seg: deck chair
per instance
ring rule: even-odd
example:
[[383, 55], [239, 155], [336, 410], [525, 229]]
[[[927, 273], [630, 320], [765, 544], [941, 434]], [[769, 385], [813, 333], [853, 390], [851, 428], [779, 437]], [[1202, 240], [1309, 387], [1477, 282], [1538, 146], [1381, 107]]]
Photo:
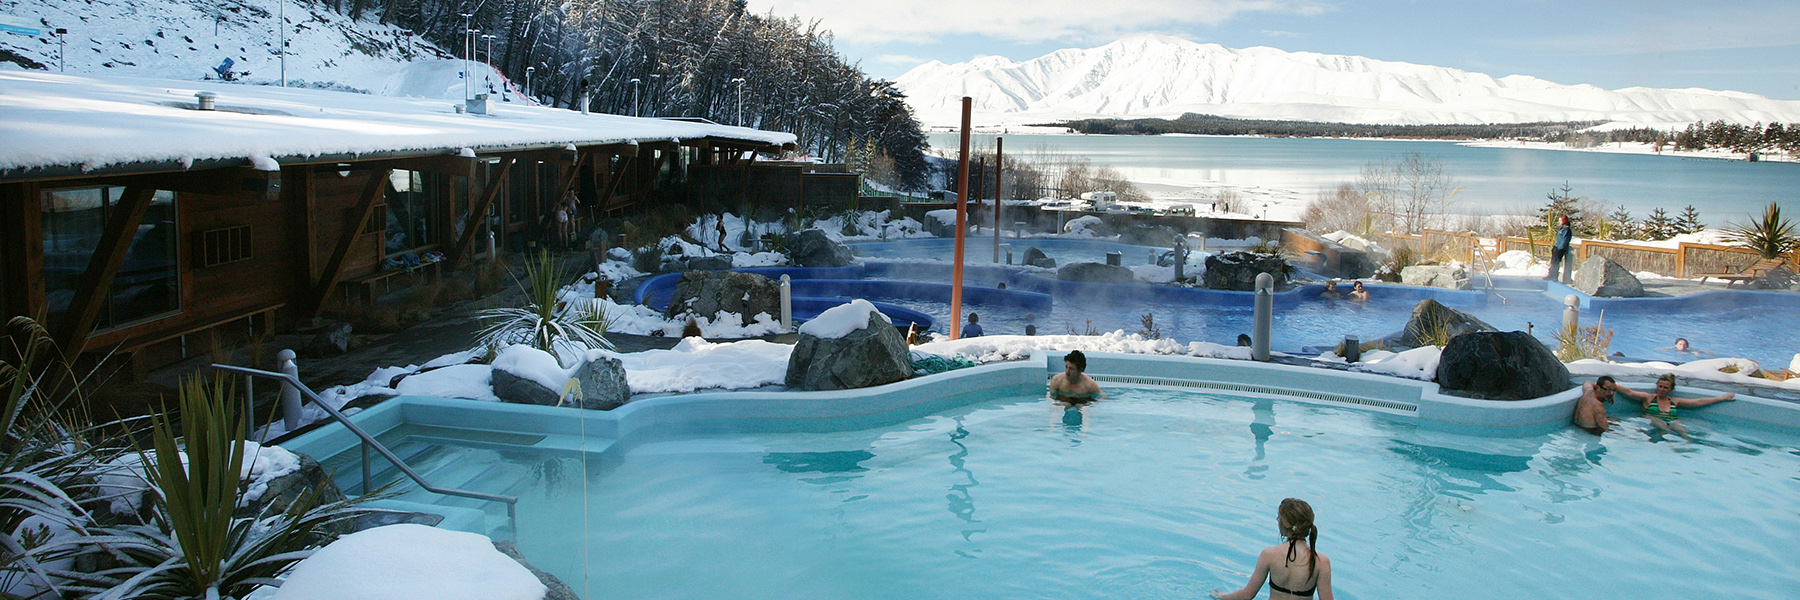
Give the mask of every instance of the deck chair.
[[1773, 259], [1764, 259], [1750, 265], [1738, 272], [1732, 273], [1706, 273], [1698, 274], [1702, 284], [1709, 278], [1716, 278], [1728, 281], [1727, 288], [1740, 281], [1753, 281], [1761, 279], [1785, 265], [1785, 261], [1778, 258]]

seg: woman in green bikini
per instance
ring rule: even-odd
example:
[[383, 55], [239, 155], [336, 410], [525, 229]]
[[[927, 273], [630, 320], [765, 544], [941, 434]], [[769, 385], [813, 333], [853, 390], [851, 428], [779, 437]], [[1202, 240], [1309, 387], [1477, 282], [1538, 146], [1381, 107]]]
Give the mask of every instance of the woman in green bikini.
[[1615, 388], [1615, 392], [1637, 400], [1643, 404], [1646, 416], [1650, 417], [1650, 422], [1660, 430], [1676, 432], [1685, 439], [1691, 439], [1688, 430], [1676, 417], [1677, 408], [1698, 408], [1719, 402], [1735, 400], [1735, 393], [1727, 393], [1720, 396], [1704, 398], [1677, 398], [1670, 396], [1675, 388], [1675, 375], [1670, 373], [1659, 377], [1656, 383], [1656, 390], [1654, 394], [1632, 390], [1621, 386]]

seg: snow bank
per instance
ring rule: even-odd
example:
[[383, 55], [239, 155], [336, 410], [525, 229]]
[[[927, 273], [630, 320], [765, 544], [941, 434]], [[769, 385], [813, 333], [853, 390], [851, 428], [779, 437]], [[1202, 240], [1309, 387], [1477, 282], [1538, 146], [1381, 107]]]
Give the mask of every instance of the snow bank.
[[993, 335], [949, 341], [937, 341], [913, 346], [913, 351], [949, 357], [958, 355], [983, 364], [995, 362], [1028, 359], [1038, 350], [1098, 352], [1194, 356], [1198, 357], [1248, 360], [1251, 356], [1250, 348], [1222, 345], [1198, 341], [1185, 344], [1169, 339], [1150, 339], [1118, 330], [1098, 336], [1060, 335], [1037, 336]]
[[1796, 353], [1794, 356], [1787, 369], [1791, 373], [1798, 375], [1800, 375], [1800, 353]]
[[669, 350], [654, 350], [625, 354], [608, 353], [604, 354], [622, 361], [632, 393], [676, 392], [682, 393], [705, 389], [743, 389], [783, 383], [792, 346], [758, 340], [748, 340], [726, 343], [713, 343], [697, 338], [686, 338]]
[[884, 322], [891, 323], [892, 319], [881, 313], [872, 303], [862, 299], [857, 299], [850, 302], [826, 310], [813, 319], [803, 324], [799, 329], [799, 333], [825, 339], [841, 338], [857, 330], [865, 329], [870, 321], [870, 312], [879, 317]]
[[1321, 236], [1326, 239], [1352, 249], [1375, 253], [1386, 253], [1385, 249], [1377, 243], [1342, 230], [1338, 230]]
[[[124, 515], [135, 514], [140, 510], [146, 493], [151, 486], [145, 474], [142, 455], [132, 452], [121, 455], [103, 466], [96, 482], [102, 496], [108, 499], [108, 508], [115, 514]], [[301, 458], [288, 450], [275, 446], [264, 446], [253, 441], [245, 441], [243, 447], [244, 458], [239, 477], [246, 485], [245, 491], [239, 498], [238, 506], [243, 507], [261, 498], [271, 481], [299, 470]], [[178, 452], [184, 468], [189, 463], [185, 452]]]
[[542, 600], [548, 589], [526, 568], [495, 549], [491, 540], [485, 536], [413, 524], [399, 524], [375, 528], [343, 536], [294, 566], [274, 595], [275, 600]]
[[[1792, 390], [1800, 390], [1800, 378], [1776, 381], [1748, 376], [1761, 367], [1754, 361], [1736, 358], [1721, 358], [1693, 361], [1679, 365], [1657, 361], [1637, 363], [1610, 363], [1595, 359], [1586, 359], [1566, 364], [1572, 375], [1587, 377], [1603, 375], [1656, 377], [1666, 373], [1674, 373], [1681, 376], [1708, 381], [1753, 386], [1775, 387]], [[1736, 372], [1728, 374], [1717, 369], [1735, 366]], [[1800, 363], [1800, 356], [1795, 362]]]
[[929, 211], [925, 214], [929, 218], [934, 219], [942, 225], [952, 227], [956, 226], [957, 216], [957, 209], [941, 209]]
[[[398, 386], [388, 393], [398, 395], [456, 398], [495, 402], [501, 401], [492, 393], [491, 382], [492, 367], [488, 365], [469, 364], [450, 366], [414, 374], [402, 379]], [[385, 383], [380, 387], [385, 388]]]
[[1439, 364], [1442, 349], [1435, 346], [1426, 346], [1378, 357], [1372, 352], [1364, 360], [1351, 368], [1356, 371], [1391, 375], [1425, 381], [1433, 381]]

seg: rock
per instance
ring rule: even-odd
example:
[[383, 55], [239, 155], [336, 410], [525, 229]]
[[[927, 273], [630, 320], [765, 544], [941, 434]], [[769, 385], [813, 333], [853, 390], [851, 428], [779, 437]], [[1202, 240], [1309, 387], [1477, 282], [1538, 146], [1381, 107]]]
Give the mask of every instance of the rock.
[[575, 593], [571, 587], [552, 574], [539, 569], [526, 560], [515, 544], [511, 542], [496, 540], [492, 542], [496, 550], [517, 562], [535, 576], [547, 589], [541, 600], [581, 600], [580, 596]]
[[346, 534], [382, 526], [401, 524], [417, 524], [434, 527], [443, 521], [444, 517], [433, 513], [378, 509], [362, 509], [350, 522], [346, 531], [340, 532]]
[[684, 313], [712, 319], [721, 311], [740, 315], [746, 323], [753, 321], [756, 314], [766, 313], [772, 316], [779, 315], [780, 287], [776, 281], [758, 274], [727, 272], [686, 271], [676, 285], [666, 314], [672, 318]]
[[316, 494], [315, 502], [322, 504], [343, 500], [345, 496], [318, 462], [309, 456], [298, 452], [291, 452], [299, 459], [300, 465], [296, 471], [271, 480], [260, 497], [235, 511], [234, 515], [241, 518], [252, 517], [264, 514], [274, 514], [285, 510], [299, 500]]
[[1472, 288], [1465, 269], [1458, 267], [1435, 265], [1411, 266], [1404, 268], [1400, 275], [1400, 283], [1406, 285], [1438, 288], [1456, 290], [1467, 290]]
[[837, 267], [846, 266], [853, 263], [853, 255], [847, 246], [829, 238], [824, 231], [817, 229], [809, 229], [790, 235], [785, 242], [789, 255], [789, 259], [792, 264], [805, 267]]
[[1643, 297], [1644, 293], [1642, 284], [1627, 268], [1603, 256], [1592, 256], [1580, 264], [1572, 287], [1585, 294], [1595, 297]]
[[1489, 331], [1465, 334], [1452, 339], [1442, 352], [1436, 376], [1441, 389], [1463, 392], [1471, 396], [1490, 399], [1517, 400], [1537, 398], [1557, 393], [1573, 387], [1567, 367], [1541, 342], [1525, 332], [1498, 332]]
[[491, 383], [494, 394], [503, 401], [510, 403], [553, 406], [559, 403], [561, 390], [552, 390], [533, 380], [497, 368], [492, 370]]
[[1063, 265], [1057, 271], [1057, 279], [1064, 281], [1070, 281], [1108, 283], [1118, 284], [1135, 282], [1134, 272], [1129, 268], [1099, 263], [1080, 262]]
[[863, 388], [904, 380], [913, 374], [905, 341], [894, 326], [878, 313], [871, 312], [866, 327], [851, 332], [840, 338], [821, 338], [802, 332], [790, 356], [785, 382], [788, 387], [804, 390], [830, 390]]
[[1411, 317], [1396, 341], [1398, 345], [1411, 348], [1434, 345], [1439, 336], [1434, 335], [1435, 330], [1442, 329], [1444, 333], [1443, 339], [1452, 339], [1465, 334], [1477, 332], [1494, 332], [1498, 329], [1469, 314], [1445, 306], [1432, 299], [1427, 298], [1416, 304]]
[[1035, 247], [1028, 247], [1021, 264], [1028, 266], [1044, 268], [1057, 268], [1057, 264], [1055, 260], [1048, 257], [1039, 249]]
[[705, 257], [698, 257], [688, 258], [685, 263], [685, 270], [712, 271], [720, 271], [732, 269], [733, 265], [731, 259], [727, 257], [715, 256], [709, 256]]
[[1292, 269], [1280, 256], [1272, 254], [1257, 254], [1245, 252], [1227, 252], [1206, 257], [1204, 282], [1205, 288], [1217, 290], [1254, 291], [1256, 276], [1261, 273], [1269, 273], [1275, 278], [1275, 288], [1279, 289], [1286, 285], [1288, 272]]
[[580, 408], [595, 410], [610, 410], [626, 403], [630, 399], [631, 393], [621, 361], [615, 358], [601, 356], [592, 359], [576, 371], [576, 377], [580, 381], [582, 397]]
[[1172, 228], [1168, 226], [1141, 224], [1131, 226], [1120, 234], [1119, 243], [1164, 248], [1171, 248], [1176, 244], [1184, 242], [1184, 236], [1178, 233]]
[[353, 328], [349, 323], [329, 321], [322, 326], [301, 332], [310, 337], [299, 350], [300, 354], [314, 357], [333, 356], [345, 353], [349, 348]]

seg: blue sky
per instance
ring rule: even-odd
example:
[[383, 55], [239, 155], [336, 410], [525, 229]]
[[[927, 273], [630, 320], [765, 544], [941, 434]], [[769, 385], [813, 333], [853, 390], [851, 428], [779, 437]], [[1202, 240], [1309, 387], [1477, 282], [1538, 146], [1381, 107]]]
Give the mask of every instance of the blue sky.
[[1125, 3], [1084, 0], [751, 0], [752, 11], [815, 20], [835, 33], [837, 49], [875, 77], [894, 78], [924, 61], [959, 62], [987, 54], [1024, 61], [1061, 48], [1098, 46], [1133, 33], [1160, 33], [1237, 48], [1259, 46], [1443, 66], [1501, 76], [1521, 73], [1565, 84], [1591, 84], [1610, 89], [1633, 86], [1735, 90], [1800, 101], [1800, 0], [1717, 1], [1445, 0], [1434, 1], [1262, 0], [1137, 0]]

